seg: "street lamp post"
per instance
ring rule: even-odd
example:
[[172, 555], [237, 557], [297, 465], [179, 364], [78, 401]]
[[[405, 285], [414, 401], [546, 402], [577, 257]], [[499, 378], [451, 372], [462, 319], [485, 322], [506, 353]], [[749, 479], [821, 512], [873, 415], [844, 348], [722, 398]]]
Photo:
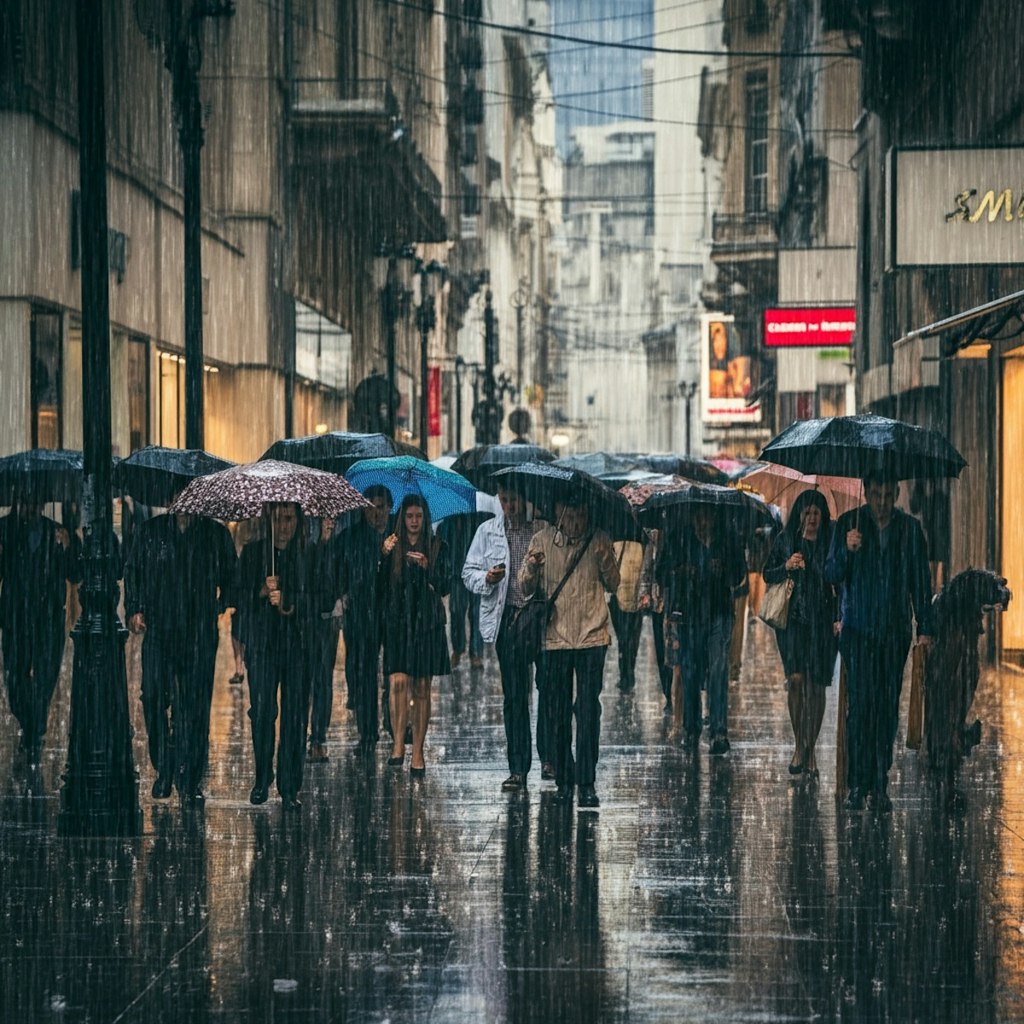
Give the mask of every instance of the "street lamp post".
[[692, 455], [692, 403], [696, 393], [698, 385], [697, 381], [681, 381], [678, 386], [679, 393], [683, 399], [685, 406], [685, 454]]
[[111, 492], [111, 401], [109, 335], [109, 287], [103, 25], [92, 0], [78, 0], [76, 7], [82, 252], [83, 515], [84, 543], [84, 572], [80, 593], [82, 612], [72, 634], [74, 645], [68, 760], [63, 780], [58, 828], [63, 835], [120, 836], [139, 834], [141, 821], [138, 797], [138, 777], [133, 760], [124, 651], [126, 633], [116, 615], [117, 589], [114, 561]]
[[386, 373], [388, 386], [387, 425], [388, 436], [394, 437], [396, 429], [396, 405], [394, 398], [396, 391], [396, 326], [402, 300], [410, 291], [414, 256], [410, 246], [405, 246], [394, 252], [383, 249], [374, 260], [374, 281], [381, 298], [381, 313], [385, 337]]
[[416, 319], [420, 334], [420, 394], [419, 427], [420, 445], [425, 455], [428, 455], [428, 410], [429, 370], [428, 362], [430, 333], [436, 325], [436, 313], [435, 300], [447, 268], [435, 259], [426, 264], [420, 263], [417, 268], [418, 290], [414, 293], [418, 298]]

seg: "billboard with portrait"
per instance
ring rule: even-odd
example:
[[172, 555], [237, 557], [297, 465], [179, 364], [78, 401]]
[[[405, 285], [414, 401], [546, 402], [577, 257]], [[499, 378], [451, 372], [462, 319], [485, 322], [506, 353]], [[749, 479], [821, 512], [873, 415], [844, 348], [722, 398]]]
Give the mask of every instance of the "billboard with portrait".
[[733, 424], [738, 423], [760, 423], [761, 411], [759, 402], [750, 403], [750, 397], [756, 390], [759, 384], [760, 363], [738, 330], [733, 316], [724, 314], [706, 314], [701, 317], [702, 341], [702, 418], [705, 423]]

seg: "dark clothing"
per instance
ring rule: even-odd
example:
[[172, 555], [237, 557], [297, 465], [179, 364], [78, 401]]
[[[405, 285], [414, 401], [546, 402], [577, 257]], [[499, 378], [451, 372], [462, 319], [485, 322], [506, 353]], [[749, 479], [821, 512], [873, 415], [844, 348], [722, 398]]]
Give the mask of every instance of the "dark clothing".
[[174, 780], [183, 794], [195, 793], [207, 769], [210, 718], [218, 637], [217, 616], [226, 606], [233, 590], [236, 559], [234, 544], [227, 528], [211, 519], [195, 518], [182, 530], [175, 515], [151, 517], [137, 529], [125, 567], [125, 613], [128, 620], [138, 613], [143, 614], [146, 628], [142, 648], [142, 700], [151, 761], [158, 775]]
[[[588, 648], [546, 651], [544, 686], [549, 693], [554, 767], [557, 785], [594, 785], [599, 749], [601, 708], [600, 697], [607, 646], [596, 646]], [[574, 760], [572, 749], [572, 723], [574, 711], [576, 716], [576, 756]], [[572, 689], [575, 675], [575, 695]]]
[[[248, 674], [256, 785], [268, 786], [273, 776], [274, 734], [279, 692], [281, 716], [277, 766], [277, 788], [284, 798], [296, 796], [302, 784], [310, 696], [311, 660], [317, 650], [315, 632], [316, 616], [333, 608], [334, 583], [325, 572], [315, 572], [319, 565], [315, 547], [305, 548], [296, 534], [285, 549], [272, 552], [266, 539], [255, 540], [246, 545], [239, 559], [237, 597], [240, 619], [240, 637], [245, 646], [245, 660]], [[279, 611], [262, 591], [268, 575], [277, 575], [282, 597]]]
[[[848, 786], [862, 790], [884, 792], [898, 723], [898, 710], [904, 667], [912, 637], [911, 611], [916, 615], [919, 635], [932, 635], [930, 574], [922, 529], [914, 518], [896, 509], [887, 528], [880, 532], [867, 505], [839, 517], [826, 564], [826, 580], [841, 586], [840, 605], [841, 622], [840, 649], [846, 669], [848, 702], [847, 718]], [[847, 533], [856, 527], [862, 534], [862, 546], [856, 553], [847, 550]]]
[[40, 743], [45, 733], [50, 702], [57, 683], [64, 649], [67, 584], [81, 580], [80, 545], [76, 535], [69, 532], [69, 545], [66, 550], [57, 539], [58, 523], [46, 517], [23, 520], [13, 513], [0, 520], [0, 626], [2, 630], [5, 678], [11, 710], [21, 727], [23, 746], [32, 747]]
[[311, 679], [311, 699], [310, 744], [321, 745], [325, 743], [332, 716], [334, 671], [340, 637], [337, 621], [329, 616], [321, 618], [312, 625], [312, 646], [311, 653], [314, 662]]
[[700, 691], [708, 690], [711, 736], [727, 734], [729, 653], [735, 614], [734, 589], [746, 581], [747, 569], [743, 546], [736, 537], [720, 531], [714, 533], [706, 546], [691, 528], [674, 537], [663, 537], [661, 554], [656, 563], [656, 570], [662, 573], [666, 615], [673, 629], [666, 631], [666, 641], [677, 649], [669, 654], [670, 663], [681, 665], [684, 729], [693, 735], [701, 732]]
[[356, 523], [335, 535], [330, 543], [338, 552], [337, 564], [341, 590], [347, 600], [343, 626], [346, 652], [345, 669], [346, 681], [361, 740], [375, 743], [379, 737], [379, 711], [380, 689], [378, 674], [382, 638], [380, 604], [377, 583], [383, 536], [361, 517]]
[[429, 568], [425, 570], [406, 561], [394, 571], [398, 548], [382, 560], [378, 572], [383, 620], [384, 669], [386, 674], [402, 673], [415, 678], [427, 678], [438, 675], [447, 675], [451, 671], [446, 637], [444, 608], [441, 599], [448, 592], [451, 576], [446, 545], [436, 538], [431, 545]]
[[666, 700], [671, 700], [672, 682], [672, 674], [671, 667], [667, 664], [664, 625], [664, 615], [653, 611], [650, 616], [652, 627], [652, 635], [662, 692]]
[[[503, 715], [507, 744], [507, 755], [510, 773], [528, 775], [532, 762], [530, 710], [530, 695], [532, 683], [531, 663], [519, 646], [508, 640], [508, 625], [518, 609], [506, 603], [495, 645], [501, 677], [503, 697]], [[537, 749], [542, 761], [547, 760], [549, 716], [548, 702], [541, 693], [538, 706]], [[541, 683], [541, 663], [537, 664], [537, 685]]]
[[810, 682], [823, 686], [830, 685], [836, 659], [837, 645], [834, 629], [838, 608], [833, 587], [825, 578], [825, 565], [833, 533], [830, 528], [821, 532], [817, 540], [812, 543], [798, 536], [796, 549], [803, 555], [806, 569], [787, 571], [784, 565], [795, 552], [793, 533], [787, 529], [779, 535], [766, 563], [762, 575], [767, 585], [775, 585], [790, 577], [794, 582], [794, 588], [790, 599], [787, 628], [774, 630], [786, 675], [799, 674]]
[[464, 654], [467, 646], [467, 617], [469, 629], [469, 653], [472, 658], [481, 658], [484, 651], [484, 643], [480, 629], [480, 596], [470, 592], [462, 582], [461, 577], [453, 579], [449, 598], [450, 634], [452, 653]]
[[624, 690], [631, 690], [635, 683], [635, 665], [638, 654], [643, 618], [643, 612], [629, 612], [622, 609], [616, 596], [612, 595], [609, 601], [609, 611], [617, 642], [619, 678], [619, 687]]

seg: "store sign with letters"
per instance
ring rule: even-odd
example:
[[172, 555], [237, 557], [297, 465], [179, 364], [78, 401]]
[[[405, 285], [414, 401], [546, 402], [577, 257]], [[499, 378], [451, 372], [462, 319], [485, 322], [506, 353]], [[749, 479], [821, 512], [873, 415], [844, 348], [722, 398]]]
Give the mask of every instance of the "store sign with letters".
[[890, 267], [913, 266], [986, 265], [1018, 264], [1024, 262], [1024, 149], [1018, 148], [892, 149], [888, 165], [889, 218], [887, 223], [888, 261]]
[[851, 307], [837, 307], [811, 308], [801, 307], [797, 308], [770, 308], [764, 310], [764, 344], [769, 348], [850, 346], [855, 328], [855, 309]]

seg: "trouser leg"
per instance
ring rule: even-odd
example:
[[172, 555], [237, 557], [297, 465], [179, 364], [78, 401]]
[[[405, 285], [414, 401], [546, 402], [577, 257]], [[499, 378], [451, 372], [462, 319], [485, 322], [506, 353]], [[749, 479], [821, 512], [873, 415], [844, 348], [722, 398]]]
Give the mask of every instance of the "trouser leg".
[[558, 785], [571, 784], [575, 777], [575, 765], [572, 753], [572, 729], [574, 660], [572, 651], [546, 651], [545, 656], [544, 686], [549, 695], [551, 756]]
[[278, 710], [278, 689], [279, 683], [277, 659], [274, 653], [265, 648], [258, 651], [247, 648], [246, 658], [250, 700], [249, 713], [253, 743], [256, 785], [265, 787], [269, 785], [273, 777], [273, 767], [275, 736], [275, 726]]
[[31, 651], [27, 639], [27, 631], [17, 625], [3, 629], [3, 643], [5, 678], [10, 708], [21, 729], [24, 743], [29, 744], [36, 742], [38, 738], [33, 733], [33, 709], [31, 666]]
[[466, 649], [466, 617], [470, 607], [470, 595], [464, 584], [459, 579], [453, 583], [449, 596], [449, 629], [452, 652], [456, 654], [463, 654]]
[[310, 742], [319, 745], [325, 744], [331, 720], [333, 705], [333, 677], [339, 641], [339, 630], [329, 621], [318, 623], [315, 632], [316, 655], [313, 660], [311, 675], [311, 707]]
[[185, 686], [181, 687], [183, 707], [174, 711], [176, 740], [179, 763], [179, 792], [192, 795], [202, 784], [208, 765], [210, 722], [217, 648], [217, 633], [213, 633], [196, 641], [191, 652]]
[[524, 775], [529, 772], [531, 764], [531, 733], [529, 703], [531, 681], [529, 664], [516, 647], [508, 642], [506, 627], [513, 609], [506, 607], [496, 642], [496, 651], [498, 659], [503, 693], [503, 715], [506, 738], [509, 769], [511, 773]]
[[702, 730], [701, 692], [705, 681], [708, 665], [707, 636], [705, 631], [689, 632], [681, 631], [680, 642], [682, 646], [681, 661], [683, 716], [683, 726], [686, 733], [699, 734]]
[[171, 654], [170, 643], [151, 633], [143, 639], [141, 657], [141, 698], [147, 734], [148, 750], [151, 763], [158, 776], [172, 776], [175, 768], [175, 755], [171, 726], [171, 709], [174, 686], [174, 664]]
[[575, 781], [577, 785], [592, 785], [595, 780], [599, 750], [601, 711], [600, 694], [602, 689], [604, 663], [608, 647], [602, 646], [573, 652], [576, 683], [576, 752]]
[[379, 641], [370, 627], [364, 624], [362, 630], [353, 626], [346, 631], [346, 675], [348, 686], [352, 695], [358, 731], [361, 741], [376, 742], [379, 737], [379, 694], [378, 671]]
[[707, 660], [707, 685], [709, 700], [709, 713], [711, 736], [727, 734], [727, 717], [730, 639], [733, 635], [733, 622], [728, 616], [714, 619], [708, 632], [706, 644]]
[[484, 651], [484, 642], [480, 628], [480, 608], [481, 598], [479, 594], [469, 593], [468, 611], [470, 631], [470, 639], [469, 644], [470, 656], [474, 658], [482, 658]]
[[546, 685], [546, 653], [542, 651], [534, 665], [534, 680], [537, 691], [537, 712], [536, 745], [538, 756], [542, 764], [553, 761], [551, 733], [552, 733], [551, 716], [550, 688]]
[[748, 600], [748, 595], [744, 594], [734, 600], [733, 617], [730, 624], [731, 633], [728, 648], [728, 658], [727, 673], [728, 679], [738, 680], [741, 672], [746, 622], [746, 612]]
[[308, 673], [303, 670], [298, 650], [293, 650], [294, 658], [281, 666], [281, 718], [277, 767], [277, 787], [283, 797], [296, 796], [301, 789], [303, 777], [306, 739], [306, 726], [309, 716], [310, 682]]
[[846, 728], [847, 780], [849, 789], [865, 792], [872, 787], [874, 779], [874, 760], [876, 721], [871, 694], [876, 683], [870, 639], [846, 629], [840, 634], [840, 647], [847, 674], [847, 707]]
[[47, 729], [49, 710], [59, 677], [65, 643], [64, 612], [62, 608], [58, 622], [41, 627], [34, 645], [32, 671], [32, 729], [35, 739], [41, 740]]
[[672, 670], [666, 663], [666, 656], [664, 632], [664, 616], [654, 611], [650, 616], [655, 654], [657, 663], [662, 692], [667, 701], [671, 699], [672, 677]]
[[910, 641], [909, 636], [897, 635], [882, 638], [878, 645], [880, 663], [878, 675], [877, 704], [878, 727], [875, 735], [874, 772], [871, 784], [875, 792], [886, 792], [888, 775], [893, 759], [893, 748], [898, 730], [899, 706], [903, 674]]

